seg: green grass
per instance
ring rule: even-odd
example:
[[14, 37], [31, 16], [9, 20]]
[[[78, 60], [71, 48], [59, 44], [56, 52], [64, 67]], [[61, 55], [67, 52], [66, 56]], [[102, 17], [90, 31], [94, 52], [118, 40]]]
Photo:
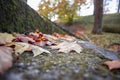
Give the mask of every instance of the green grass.
[[111, 44], [118, 43], [120, 43], [120, 14], [111, 14], [107, 15], [104, 15], [103, 18], [103, 34], [101, 35], [95, 35], [91, 34], [92, 29], [94, 24], [94, 16], [86, 16], [80, 17], [80, 18], [75, 20], [74, 22], [76, 25], [76, 23], [82, 27], [85, 27], [86, 28], [86, 32], [85, 32], [88, 36], [96, 45], [101, 47], [106, 48]]
[[120, 35], [119, 34], [109, 33], [104, 33], [101, 35], [94, 35], [89, 32], [86, 32], [86, 33], [91, 40], [98, 46], [104, 48], [106, 48], [107, 49], [109, 45], [116, 43], [119, 43], [120, 45]]
[[[107, 14], [109, 15], [104, 15], [103, 18], [103, 31], [105, 32], [116, 33], [120, 33], [120, 14]], [[94, 25], [94, 16], [84, 16], [82, 17], [77, 20], [74, 21], [76, 22], [85, 27], [87, 27], [85, 28], [91, 31]]]
[[105, 15], [103, 19], [103, 31], [113, 33], [120, 33], [120, 14], [112, 14], [110, 15]]

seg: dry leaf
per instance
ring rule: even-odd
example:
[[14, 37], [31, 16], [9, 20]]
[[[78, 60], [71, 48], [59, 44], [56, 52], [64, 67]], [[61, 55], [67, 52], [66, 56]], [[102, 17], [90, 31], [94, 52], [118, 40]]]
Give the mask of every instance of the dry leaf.
[[51, 46], [52, 49], [59, 49], [58, 52], [70, 53], [68, 52], [73, 51], [74, 51], [78, 53], [80, 53], [82, 51], [82, 47], [75, 42], [67, 42], [65, 41], [61, 43], [56, 46]]
[[19, 42], [32, 43], [34, 43], [36, 41], [31, 38], [22, 34], [17, 34], [15, 35], [16, 39], [13, 41]]
[[108, 66], [109, 70], [118, 69], [120, 69], [120, 60], [115, 60], [111, 61], [107, 61], [103, 63], [106, 64]]
[[67, 35], [68, 34], [63, 34], [53, 33], [53, 37], [55, 37], [59, 39], [67, 40], [68, 41], [74, 41], [75, 39], [75, 37]]
[[51, 35], [45, 34], [44, 33], [44, 37], [51, 41], [59, 39], [56, 37]]
[[42, 48], [41, 47], [32, 45], [32, 51], [34, 55], [34, 57], [35, 57], [44, 52], [47, 53], [51, 53], [49, 51]]
[[12, 68], [12, 62], [13, 58], [12, 57], [13, 49], [9, 47], [1, 46], [0, 47], [0, 74], [1, 74], [5, 73], [3, 72], [9, 69], [11, 66]]
[[50, 46], [51, 49], [59, 49], [63, 47], [67, 47], [64, 45], [68, 45], [69, 43], [65, 41], [64, 42], [57, 44], [59, 45], [54, 46]]
[[13, 37], [13, 35], [6, 33], [0, 33], [0, 44], [2, 44], [11, 43], [12, 41], [15, 37]]
[[38, 42], [35, 42], [34, 45], [39, 46], [45, 46], [46, 44], [46, 42], [42, 41]]
[[21, 42], [16, 42], [14, 43], [15, 47], [15, 53], [18, 57], [18, 55], [23, 53], [24, 52], [29, 50], [30, 48], [30, 44]]
[[68, 37], [62, 37], [59, 39], [63, 39], [69, 41], [73, 41], [77, 38], [70, 36], [66, 36]]
[[39, 34], [38, 34], [31, 32], [28, 34], [37, 38], [38, 36], [39, 38]]

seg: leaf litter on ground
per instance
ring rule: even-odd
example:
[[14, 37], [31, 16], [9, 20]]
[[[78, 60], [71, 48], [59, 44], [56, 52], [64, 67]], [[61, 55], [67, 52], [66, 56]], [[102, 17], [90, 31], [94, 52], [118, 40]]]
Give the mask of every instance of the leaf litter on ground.
[[[56, 33], [52, 34], [54, 35], [44, 34], [40, 32], [38, 33], [34, 32], [36, 33], [31, 33], [27, 35], [21, 34], [16, 34], [14, 37], [12, 34], [4, 33], [0, 33], [0, 53], [1, 51], [0, 55], [1, 59], [0, 57], [0, 72], [1, 74], [10, 67], [12, 66], [12, 60], [13, 58], [11, 54], [14, 53], [18, 56], [26, 51], [30, 51], [35, 55], [32, 57], [35, 57], [42, 53], [52, 53], [48, 50], [41, 47], [49, 46], [52, 50], [57, 49], [58, 51], [59, 52], [68, 53], [72, 51], [76, 51], [74, 52], [78, 53], [82, 52], [83, 48], [87, 48], [92, 49], [98, 53], [101, 53], [104, 57], [114, 61], [115, 60], [119, 60], [119, 57], [115, 54], [109, 51], [105, 50], [101, 48], [99, 48], [95, 45], [91, 43], [86, 41], [82, 41], [72, 36], [66, 35]], [[13, 48], [7, 47], [5, 46], [10, 46], [12, 45], [16, 46]], [[108, 67], [112, 65], [110, 64], [114, 64], [112, 63], [105, 63], [109, 66]], [[117, 67], [118, 68], [119, 66], [116, 65], [115, 68]], [[115, 63], [120, 63], [118, 62], [120, 61], [116, 62]], [[15, 50], [13, 53], [13, 49]], [[111, 67], [108, 69], [112, 69]], [[9, 48], [11, 49], [8, 49]], [[113, 68], [114, 70], [114, 67]]]

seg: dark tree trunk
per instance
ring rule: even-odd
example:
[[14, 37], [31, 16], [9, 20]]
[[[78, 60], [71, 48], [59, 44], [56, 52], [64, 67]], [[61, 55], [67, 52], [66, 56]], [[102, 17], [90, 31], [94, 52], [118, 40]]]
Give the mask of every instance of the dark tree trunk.
[[119, 0], [118, 7], [118, 11], [117, 11], [119, 14], [120, 6], [120, 0]]
[[95, 10], [94, 15], [94, 26], [92, 32], [94, 34], [101, 34], [102, 32], [102, 23], [103, 9], [103, 0], [95, 0], [94, 9]]

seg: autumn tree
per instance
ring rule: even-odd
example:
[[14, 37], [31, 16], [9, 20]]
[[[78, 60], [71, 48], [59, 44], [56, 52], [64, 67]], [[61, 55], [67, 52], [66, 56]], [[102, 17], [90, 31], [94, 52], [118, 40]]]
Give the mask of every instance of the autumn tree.
[[71, 1], [63, 0], [62, 1], [58, 3], [57, 8], [54, 10], [57, 12], [58, 16], [58, 18], [64, 20], [64, 19], [68, 21], [69, 22], [73, 22], [74, 17], [78, 14], [76, 13], [77, 9], [77, 3], [75, 2], [74, 1], [71, 5], [70, 2]]
[[52, 5], [50, 1], [51, 0], [42, 0], [39, 5], [39, 11], [38, 9], [39, 14], [40, 14], [50, 19], [52, 18], [51, 13], [52, 15]]
[[94, 4], [94, 11], [95, 9], [94, 14], [94, 26], [92, 32], [94, 34], [101, 34], [102, 32], [102, 24], [103, 10], [103, 0], [93, 0], [95, 1]]
[[50, 19], [54, 16], [57, 15], [59, 19], [63, 20], [67, 20], [68, 22], [72, 22], [75, 16], [77, 16], [77, 11], [79, 8], [79, 4], [85, 3], [86, 0], [73, 0], [71, 3], [71, 0], [53, 0], [55, 1], [51, 0], [43, 0], [41, 3], [40, 1], [39, 8], [38, 12], [43, 15]]

